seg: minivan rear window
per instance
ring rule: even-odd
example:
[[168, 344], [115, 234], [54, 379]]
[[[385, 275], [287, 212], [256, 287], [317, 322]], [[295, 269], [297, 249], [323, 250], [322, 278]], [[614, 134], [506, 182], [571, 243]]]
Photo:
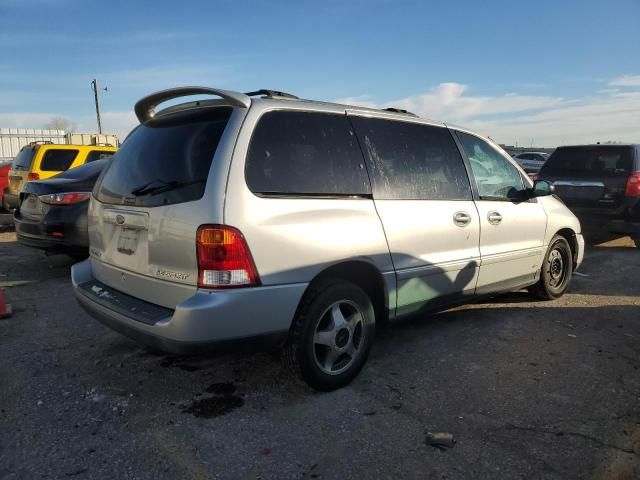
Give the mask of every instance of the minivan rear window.
[[559, 147], [548, 159], [540, 172], [543, 176], [565, 176], [585, 178], [596, 178], [606, 176], [627, 176], [633, 171], [633, 148], [625, 146], [586, 146], [584, 147]]
[[193, 201], [202, 197], [214, 155], [231, 113], [232, 108], [219, 108], [182, 112], [151, 120], [139, 126], [131, 133], [112, 159], [96, 189], [98, 200], [104, 203], [135, 205], [148, 207]]
[[66, 171], [73, 163], [78, 154], [78, 150], [74, 149], [50, 149], [45, 151], [40, 163], [40, 170], [45, 171]]
[[15, 158], [13, 164], [13, 168], [17, 170], [30, 170], [35, 153], [36, 149], [33, 147], [26, 147], [21, 150]]

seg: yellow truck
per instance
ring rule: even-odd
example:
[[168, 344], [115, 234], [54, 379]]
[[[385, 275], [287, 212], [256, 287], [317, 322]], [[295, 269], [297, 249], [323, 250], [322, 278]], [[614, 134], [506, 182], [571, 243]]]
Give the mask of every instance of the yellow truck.
[[17, 208], [19, 204], [20, 191], [24, 182], [49, 178], [75, 167], [103, 158], [112, 156], [118, 149], [112, 145], [89, 145], [55, 144], [48, 142], [33, 142], [23, 147], [14, 160], [8, 175], [9, 184], [4, 193], [3, 202], [5, 207], [12, 209]]

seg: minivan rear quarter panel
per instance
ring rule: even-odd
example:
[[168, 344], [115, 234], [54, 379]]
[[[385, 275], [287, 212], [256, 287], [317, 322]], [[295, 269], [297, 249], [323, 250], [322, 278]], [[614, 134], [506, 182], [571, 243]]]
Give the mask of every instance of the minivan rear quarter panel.
[[381, 223], [371, 198], [311, 198], [303, 196], [258, 196], [250, 191], [245, 178], [245, 164], [253, 132], [261, 117], [267, 112], [278, 110], [287, 111], [302, 111], [346, 115], [345, 110], [337, 106], [296, 102], [262, 100], [253, 102], [239, 134], [230, 169], [224, 213], [224, 223], [240, 229], [247, 240], [263, 285], [307, 283], [323, 270], [335, 264], [348, 260], [361, 260], [374, 265], [383, 275], [390, 297], [389, 307], [395, 306], [395, 276], [391, 259]]

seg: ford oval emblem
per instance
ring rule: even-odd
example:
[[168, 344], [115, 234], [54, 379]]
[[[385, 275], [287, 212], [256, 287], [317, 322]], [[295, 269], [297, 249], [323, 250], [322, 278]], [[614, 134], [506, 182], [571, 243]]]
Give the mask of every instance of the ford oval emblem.
[[123, 225], [125, 221], [125, 219], [123, 215], [117, 215], [116, 218], [116, 223], [119, 225]]

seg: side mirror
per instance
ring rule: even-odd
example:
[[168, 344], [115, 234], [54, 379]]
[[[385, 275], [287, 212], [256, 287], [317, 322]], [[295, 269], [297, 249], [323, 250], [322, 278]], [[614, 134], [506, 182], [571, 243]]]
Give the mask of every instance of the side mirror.
[[532, 190], [532, 197], [539, 197], [552, 195], [555, 191], [555, 187], [551, 182], [544, 180], [535, 180]]

